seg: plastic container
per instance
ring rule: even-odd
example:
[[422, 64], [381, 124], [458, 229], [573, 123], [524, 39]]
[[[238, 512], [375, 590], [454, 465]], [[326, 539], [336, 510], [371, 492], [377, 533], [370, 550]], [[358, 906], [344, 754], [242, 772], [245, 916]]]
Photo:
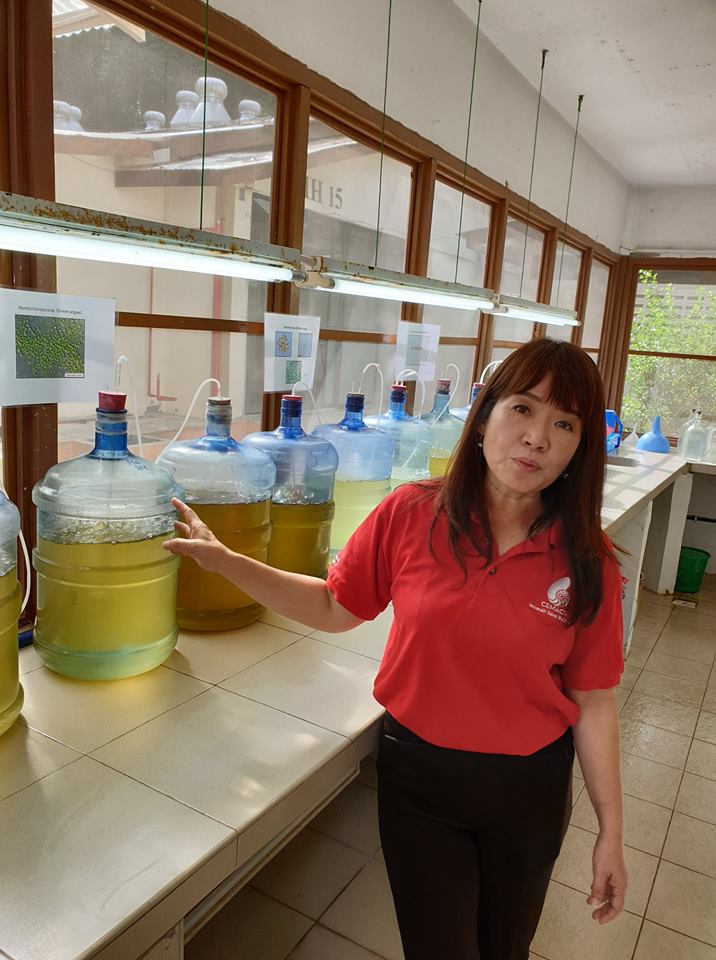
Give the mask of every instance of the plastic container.
[[389, 435], [394, 443], [394, 450], [391, 474], [391, 489], [404, 483], [417, 481], [429, 478], [429, 463], [432, 446], [432, 430], [426, 422], [406, 413], [407, 388], [402, 384], [394, 384], [391, 388], [388, 411], [379, 416], [365, 417], [365, 423], [378, 428]]
[[696, 417], [697, 412], [697, 408], [693, 407], [690, 415], [679, 429], [676, 449], [676, 453], [681, 456], [684, 456], [683, 452], [686, 435], [686, 432]]
[[607, 409], [605, 412], [606, 438], [606, 454], [614, 453], [620, 446], [623, 429], [623, 424], [615, 410]]
[[[168, 470], [184, 491], [185, 499], [221, 542], [234, 551], [264, 562], [268, 560], [271, 497], [276, 475], [274, 464], [268, 454], [231, 438], [232, 408], [229, 398], [212, 397], [207, 401], [205, 435], [197, 439], [173, 443], [156, 462]], [[177, 599], [177, 619], [180, 627], [189, 630], [214, 631], [241, 627], [258, 619], [265, 610], [223, 576], [203, 570], [191, 558], [182, 558], [179, 572]]]
[[452, 410], [452, 415], [463, 422], [465, 422], [473, 404], [484, 384], [477, 382], [472, 384], [470, 400], [467, 406]]
[[636, 424], [635, 424], [628, 436], [623, 439], [620, 446], [624, 448], [635, 448], [639, 437]]
[[330, 546], [333, 551], [341, 550], [353, 532], [391, 490], [390, 478], [395, 445], [390, 435], [365, 423], [363, 417], [365, 398], [362, 393], [349, 393], [346, 399], [345, 416], [338, 424], [323, 424], [314, 429], [313, 436], [322, 438], [332, 443], [338, 454], [339, 459], [334, 491], [335, 513], [333, 521]]
[[651, 430], [640, 437], [636, 444], [636, 449], [660, 453], [669, 453], [671, 450], [668, 440], [661, 430], [660, 415], [654, 417]]
[[37, 614], [34, 643], [45, 664], [60, 674], [80, 679], [107, 680], [141, 674], [161, 664], [174, 649], [178, 632], [175, 609], [179, 559], [161, 548], [164, 541], [174, 535], [175, 510], [170, 499], [184, 493], [165, 469], [131, 454], [127, 447], [127, 413], [123, 394], [100, 393], [96, 422], [95, 446], [91, 454], [55, 465], [33, 489], [33, 501], [37, 508], [37, 545], [32, 555], [37, 576]]
[[18, 653], [18, 622], [21, 606], [21, 592], [17, 577], [17, 539], [20, 528], [19, 512], [0, 490], [0, 736], [11, 726], [21, 711], [23, 703], [23, 689], [19, 682]]
[[425, 422], [431, 427], [433, 436], [429, 465], [430, 476], [435, 477], [444, 476], [454, 449], [461, 436], [464, 423], [451, 414], [449, 407], [449, 400], [451, 381], [446, 379], [439, 379], [437, 382], [433, 408], [421, 418]]
[[263, 451], [271, 457], [276, 468], [276, 482], [272, 496], [271, 511], [272, 530], [268, 558], [269, 564], [277, 568], [314, 576], [325, 576], [329, 564], [331, 523], [334, 515], [334, 485], [339, 456], [332, 444], [324, 439], [307, 435], [301, 426], [302, 398], [293, 394], [282, 397], [280, 426], [274, 431], [251, 433], [243, 442]]
[[685, 546], [681, 548], [674, 591], [688, 593], [697, 593], [701, 586], [708, 562], [711, 554], [701, 549]]
[[698, 462], [702, 460], [706, 452], [708, 439], [708, 432], [703, 424], [700, 411], [696, 411], [694, 418], [684, 432], [684, 439], [682, 455], [687, 460]]
[[714, 427], [710, 430], [705, 452], [703, 457], [703, 461], [712, 464], [716, 464], [716, 427]]

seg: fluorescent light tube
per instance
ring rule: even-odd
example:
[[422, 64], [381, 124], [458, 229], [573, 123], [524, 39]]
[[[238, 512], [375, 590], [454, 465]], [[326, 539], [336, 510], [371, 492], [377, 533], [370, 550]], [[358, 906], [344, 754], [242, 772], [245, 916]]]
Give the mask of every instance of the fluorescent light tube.
[[519, 299], [501, 295], [495, 307], [490, 311], [496, 316], [535, 322], [544, 324], [575, 327], [580, 325], [575, 312]]
[[372, 280], [361, 280], [338, 277], [330, 277], [333, 286], [315, 288], [349, 295], [372, 298], [475, 311], [490, 308], [494, 305], [492, 300], [477, 296], [473, 297], [436, 290], [406, 286], [394, 286]]
[[107, 237], [98, 232], [82, 235], [62, 226], [29, 227], [11, 224], [0, 219], [0, 248], [27, 253], [183, 271], [205, 274], [267, 281], [287, 281], [292, 279], [293, 271], [287, 267], [254, 261], [222, 252], [212, 253], [202, 250], [194, 252], [182, 244], [182, 249], [173, 249], [170, 245], [149, 239]]

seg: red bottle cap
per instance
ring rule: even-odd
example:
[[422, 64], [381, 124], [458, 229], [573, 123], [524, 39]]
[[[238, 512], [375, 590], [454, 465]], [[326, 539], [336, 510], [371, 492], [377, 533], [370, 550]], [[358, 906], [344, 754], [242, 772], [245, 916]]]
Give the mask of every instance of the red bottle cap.
[[126, 394], [113, 391], [99, 391], [98, 410], [105, 412], [120, 412], [126, 409]]

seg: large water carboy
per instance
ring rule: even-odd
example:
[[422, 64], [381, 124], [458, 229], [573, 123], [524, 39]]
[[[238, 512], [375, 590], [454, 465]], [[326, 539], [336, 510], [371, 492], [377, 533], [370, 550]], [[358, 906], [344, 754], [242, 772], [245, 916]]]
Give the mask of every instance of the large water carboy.
[[130, 453], [127, 444], [126, 395], [102, 392], [96, 414], [95, 445], [90, 454], [57, 464], [34, 487], [32, 497], [37, 509], [37, 545], [32, 555], [37, 576], [37, 612], [34, 643], [45, 664], [56, 672], [77, 679], [108, 680], [136, 675], [157, 667], [171, 654], [177, 640], [176, 593], [179, 559], [161, 548], [164, 541], [173, 536], [176, 513], [171, 501], [184, 493], [166, 469]]
[[470, 399], [469, 403], [465, 407], [456, 408], [451, 411], [454, 417], [460, 420], [464, 423], [465, 422], [476, 399], [484, 384], [476, 382], [472, 384]]
[[0, 735], [10, 727], [20, 713], [23, 703], [23, 691], [19, 681], [18, 654], [18, 623], [21, 607], [21, 593], [17, 575], [17, 539], [20, 529], [20, 522], [18, 510], [0, 489]]
[[[183, 489], [185, 500], [209, 527], [218, 539], [233, 551], [267, 563], [270, 537], [270, 506], [276, 471], [270, 456], [261, 450], [237, 441], [231, 437], [232, 413], [231, 399], [222, 397], [210, 397], [206, 406], [205, 434], [199, 438], [171, 443], [156, 462], [168, 470]], [[179, 571], [177, 599], [177, 620], [182, 629], [214, 631], [241, 627], [258, 619], [265, 609], [223, 576], [205, 571], [194, 560], [184, 557]]]
[[683, 424], [679, 427], [677, 438], [676, 453], [681, 456], [683, 456], [684, 446], [686, 439], [686, 435], [687, 431], [693, 422], [695, 422], [698, 411], [696, 407], [692, 407], [691, 414]]
[[352, 533], [391, 490], [390, 479], [395, 445], [389, 434], [366, 424], [363, 417], [365, 398], [362, 393], [349, 393], [346, 398], [345, 415], [340, 422], [333, 424], [322, 424], [314, 429], [313, 436], [328, 440], [335, 448], [338, 454], [338, 465], [334, 491], [335, 513], [332, 526], [330, 550], [341, 550]]
[[702, 420], [701, 411], [697, 410], [694, 417], [684, 431], [684, 440], [681, 454], [685, 459], [693, 461], [701, 461], [706, 451], [708, 439], [708, 430], [704, 425]]
[[450, 459], [462, 433], [464, 423], [453, 415], [449, 408], [451, 380], [447, 379], [437, 379], [433, 408], [421, 418], [432, 428], [432, 447], [430, 457], [429, 470], [432, 477], [444, 476], [447, 470]]
[[365, 424], [376, 427], [390, 436], [394, 443], [394, 450], [391, 474], [391, 488], [394, 489], [404, 483], [417, 481], [429, 478], [429, 463], [432, 446], [432, 430], [426, 422], [406, 412], [407, 388], [403, 383], [394, 383], [390, 390], [388, 411], [379, 415], [365, 417]]
[[268, 453], [276, 468], [276, 481], [272, 495], [271, 512], [272, 527], [268, 558], [269, 565], [280, 569], [315, 576], [325, 576], [330, 556], [330, 534], [334, 511], [334, 485], [339, 456], [332, 444], [324, 439], [306, 434], [301, 425], [302, 399], [299, 395], [286, 395], [282, 397], [280, 423], [277, 430], [250, 434], [242, 441]]

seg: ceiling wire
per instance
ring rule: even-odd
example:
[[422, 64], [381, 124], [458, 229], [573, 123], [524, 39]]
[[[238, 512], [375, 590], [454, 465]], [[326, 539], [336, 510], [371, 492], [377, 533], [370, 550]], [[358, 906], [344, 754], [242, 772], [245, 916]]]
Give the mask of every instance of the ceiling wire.
[[467, 176], [468, 156], [472, 110], [473, 106], [477, 59], [480, 21], [483, 0], [478, 0], [478, 4], [474, 48], [470, 93], [468, 114], [462, 188], [458, 229], [455, 269], [455, 283], [458, 279], [460, 246]]
[[562, 275], [562, 270], [566, 243], [568, 218], [573, 177], [575, 162], [577, 142], [581, 112], [584, 95], [580, 93], [577, 100], [577, 117], [575, 127], [569, 179], [564, 220], [562, 246], [557, 287], [556, 306], [559, 306], [559, 299]]
[[385, 75], [382, 119], [381, 132], [381, 144], [379, 173], [377, 219], [376, 226], [375, 259], [373, 264], [377, 267], [378, 261], [380, 230], [380, 222], [382, 191], [383, 164], [384, 160], [386, 115], [389, 61], [392, 17], [392, 0], [389, 0], [388, 11]]
[[204, 35], [204, 83], [203, 94], [204, 98], [203, 107], [202, 138], [201, 154], [202, 158], [200, 176], [200, 196], [199, 229], [203, 229], [204, 180], [205, 176], [206, 148], [207, 94], [208, 63], [209, 53], [209, 0], [205, 0]]
[[536, 153], [542, 97], [545, 63], [548, 50], [543, 48], [542, 53], [540, 81], [538, 96], [530, 176], [527, 211], [526, 215], [522, 267], [520, 281], [520, 291], [519, 296], [522, 297], [526, 258], [529, 222]]

